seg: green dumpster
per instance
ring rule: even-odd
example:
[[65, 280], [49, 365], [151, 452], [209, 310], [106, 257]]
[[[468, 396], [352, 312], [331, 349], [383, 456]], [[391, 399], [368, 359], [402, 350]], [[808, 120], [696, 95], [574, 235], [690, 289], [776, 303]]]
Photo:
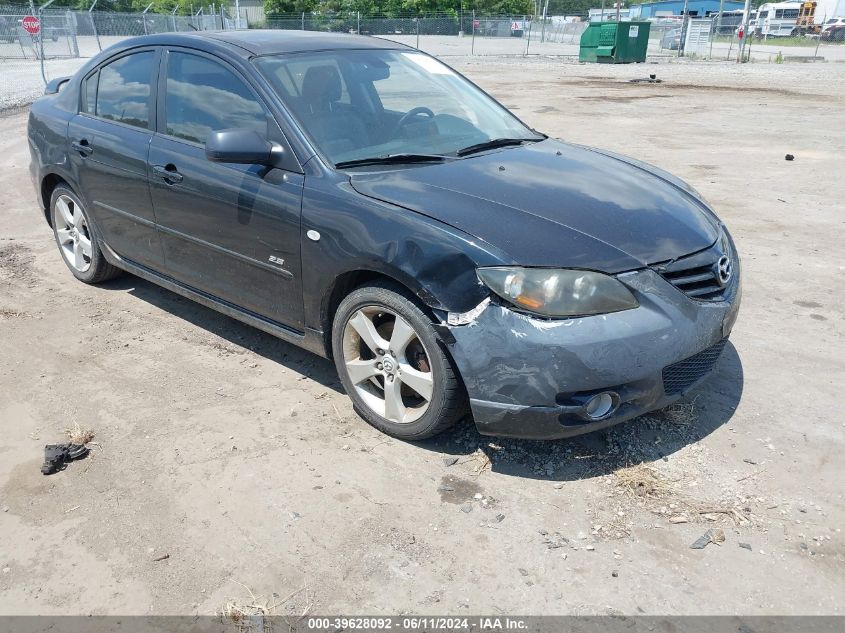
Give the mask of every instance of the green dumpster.
[[590, 23], [582, 35], [580, 42], [579, 60], [583, 62], [614, 63], [621, 63], [644, 62], [646, 58], [650, 26], [650, 22], [644, 21], [630, 22], [606, 22]]

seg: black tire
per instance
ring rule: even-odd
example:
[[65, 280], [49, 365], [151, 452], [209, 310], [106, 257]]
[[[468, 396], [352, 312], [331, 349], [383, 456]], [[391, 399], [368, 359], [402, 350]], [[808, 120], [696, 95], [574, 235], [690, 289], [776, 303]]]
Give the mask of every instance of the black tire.
[[[468, 404], [465, 389], [453, 361], [433, 328], [431, 319], [422, 311], [411, 294], [397, 284], [379, 283], [354, 289], [340, 304], [335, 315], [332, 332], [332, 341], [335, 364], [345, 390], [352, 400], [356, 412], [372, 426], [388, 435], [405, 440], [421, 440], [438, 434], [457, 423], [466, 413]], [[408, 346], [421, 344], [423, 362], [430, 372], [433, 387], [426, 411], [417, 419], [402, 423], [390, 420], [374, 410], [366, 401], [352, 380], [346, 366], [347, 352], [344, 348], [344, 334], [350, 321], [362, 309], [376, 313], [375, 318], [384, 318], [391, 331], [390, 318], [397, 314], [410, 325], [416, 337]], [[359, 382], [364, 389], [378, 393], [379, 386], [376, 381], [381, 380], [383, 393], [387, 375]], [[395, 355], [403, 358], [397, 362], [411, 363], [404, 350]], [[377, 361], [379, 357], [374, 354], [371, 360]], [[400, 378], [401, 371], [397, 371], [396, 378]], [[385, 309], [384, 317], [378, 312]], [[420, 358], [418, 351], [415, 358]]]
[[[122, 274], [122, 270], [110, 264], [105, 258], [100, 248], [100, 237], [94, 224], [77, 195], [68, 186], [60, 185], [53, 190], [50, 201], [50, 211], [54, 237], [60, 253], [64, 262], [73, 275], [79, 280], [88, 284], [97, 284], [114, 278]], [[80, 233], [90, 241], [90, 254], [85, 257], [88, 267], [84, 270], [80, 270], [70, 261], [59, 235], [59, 231], [62, 226], [61, 212], [59, 208], [59, 200], [72, 203], [72, 211], [81, 213], [84, 219]]]

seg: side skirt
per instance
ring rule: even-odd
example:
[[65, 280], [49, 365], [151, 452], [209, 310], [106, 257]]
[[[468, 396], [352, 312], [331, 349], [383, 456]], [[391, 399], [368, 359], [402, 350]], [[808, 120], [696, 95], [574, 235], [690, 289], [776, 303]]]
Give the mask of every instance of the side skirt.
[[236, 305], [182, 283], [170, 277], [157, 272], [142, 265], [122, 257], [112, 250], [107, 244], [100, 242], [101, 249], [107, 261], [113, 265], [143, 279], [228, 316], [323, 357], [327, 357], [323, 333], [308, 328], [304, 333], [290, 328], [282, 324], [243, 309]]

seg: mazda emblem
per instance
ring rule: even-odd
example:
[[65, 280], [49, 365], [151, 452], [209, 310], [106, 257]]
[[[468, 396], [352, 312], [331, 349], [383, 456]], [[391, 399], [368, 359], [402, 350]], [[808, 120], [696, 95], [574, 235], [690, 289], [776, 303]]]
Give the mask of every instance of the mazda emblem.
[[717, 262], [717, 270], [718, 280], [721, 286], [726, 286], [732, 275], [731, 259], [727, 256], [723, 255]]

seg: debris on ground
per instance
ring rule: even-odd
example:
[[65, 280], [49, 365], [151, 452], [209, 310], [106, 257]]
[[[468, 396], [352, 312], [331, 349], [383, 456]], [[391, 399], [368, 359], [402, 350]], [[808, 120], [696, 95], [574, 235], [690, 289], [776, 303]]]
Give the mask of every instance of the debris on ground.
[[725, 534], [723, 530], [718, 528], [714, 529], [710, 529], [690, 545], [690, 549], [703, 549], [711, 543], [720, 544], [725, 541]]
[[790, 154], [786, 154], [785, 156], [785, 160], [788, 161], [792, 161], [795, 159], [794, 155]]
[[170, 558], [170, 556], [168, 552], [157, 557], [153, 558], [153, 562], [159, 562]]
[[669, 517], [669, 522], [673, 524], [679, 524], [688, 523], [689, 519], [683, 515], [677, 515]]
[[663, 476], [655, 469], [643, 464], [619, 468], [615, 473], [618, 485], [636, 497], [657, 499], [666, 495], [670, 490], [670, 486]]
[[[265, 622], [264, 618], [277, 615], [277, 609], [286, 605], [290, 607], [284, 611], [290, 612], [293, 605], [288, 604], [294, 597], [306, 590], [306, 587], [300, 588], [282, 599], [277, 593], [273, 593], [274, 602], [258, 598], [246, 585], [232, 580], [243, 587], [250, 593], [249, 603], [243, 604], [234, 600], [229, 600], [224, 606], [220, 615], [224, 620], [228, 620], [235, 626], [235, 630], [239, 633], [263, 633], [272, 629], [272, 624], [269, 620]], [[306, 604], [299, 614], [299, 618], [305, 617], [312, 607], [306, 592]]]
[[443, 458], [443, 462], [444, 466], [449, 467], [453, 466], [457, 463], [459, 458], [456, 456], [451, 456]]
[[77, 421], [71, 428], [65, 429], [65, 431], [70, 441], [71, 444], [84, 445], [91, 443], [95, 436], [93, 430], [81, 427]]
[[65, 469], [67, 464], [74, 460], [81, 459], [88, 455], [89, 449], [83, 444], [71, 443], [61, 444], [45, 445], [44, 451], [45, 455], [44, 462], [41, 467], [41, 472], [45, 475], [50, 475]]
[[749, 543], [745, 542], [739, 542], [738, 545], [741, 548], [746, 549], [750, 551], [752, 551], [752, 547]]
[[557, 532], [550, 534], [544, 530], [540, 532], [544, 537], [543, 543], [547, 546], [548, 549], [557, 549], [569, 545], [569, 539]]
[[628, 80], [631, 83], [662, 83], [662, 79], [657, 79], [656, 74], [650, 74], [648, 78], [637, 78]]

